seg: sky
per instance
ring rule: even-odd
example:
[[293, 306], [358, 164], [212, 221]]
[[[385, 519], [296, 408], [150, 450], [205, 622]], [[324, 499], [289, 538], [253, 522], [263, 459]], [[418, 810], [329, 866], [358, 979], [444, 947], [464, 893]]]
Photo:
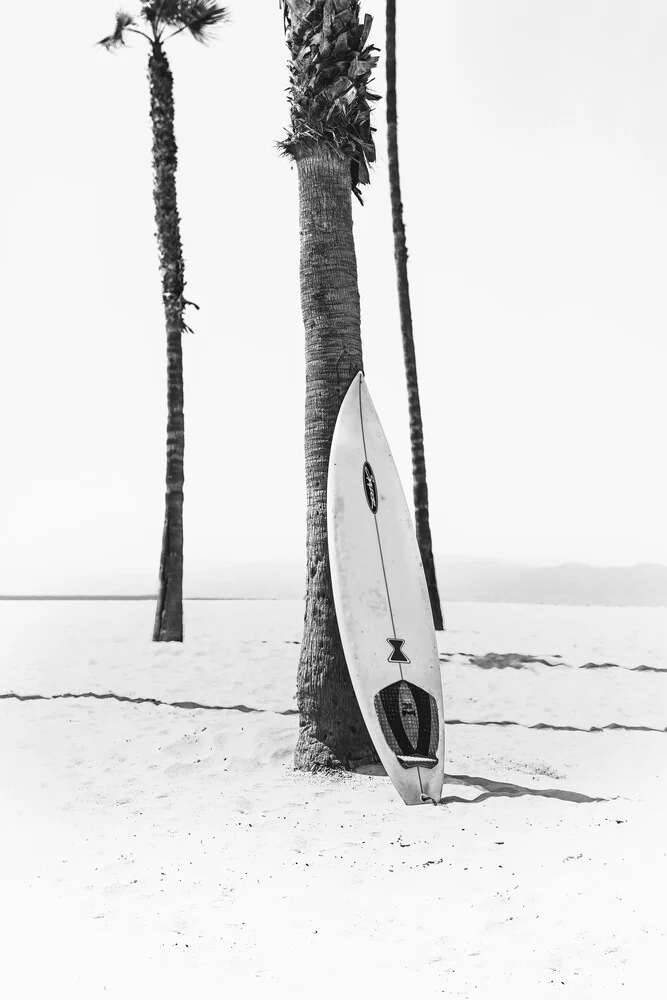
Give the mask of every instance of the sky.
[[[435, 552], [540, 564], [578, 561], [606, 565], [667, 560], [665, 437], [667, 218], [667, 7], [659, 0], [420, 0], [420, 5], [398, 3], [399, 139], [415, 333]], [[139, 38], [112, 55], [93, 44], [114, 27], [115, 2], [72, 0], [66, 7], [34, 0], [28, 27], [20, 4], [5, 10], [0, 48], [4, 153], [0, 166], [2, 201], [0, 249], [4, 288], [0, 412], [3, 466], [0, 526], [0, 593], [149, 590], [156, 586], [163, 518], [166, 402], [165, 338], [154, 231], [145, 43]], [[180, 35], [168, 48], [175, 79], [178, 185], [188, 296], [201, 307], [189, 317], [196, 334], [185, 338], [185, 592], [215, 588], [216, 575], [238, 564], [301, 559], [305, 543], [303, 452], [303, 335], [299, 299], [296, 171], [275, 150], [287, 124], [287, 56], [277, 0], [238, 0], [229, 4], [232, 17], [208, 48]], [[366, 378], [408, 494], [411, 490], [407, 406], [396, 297], [387, 172], [384, 101], [375, 110], [377, 161], [363, 206], [354, 205]], [[361, 8], [375, 17], [371, 39], [384, 50], [384, 3], [368, 1]], [[381, 52], [375, 90], [384, 94], [384, 60]]]

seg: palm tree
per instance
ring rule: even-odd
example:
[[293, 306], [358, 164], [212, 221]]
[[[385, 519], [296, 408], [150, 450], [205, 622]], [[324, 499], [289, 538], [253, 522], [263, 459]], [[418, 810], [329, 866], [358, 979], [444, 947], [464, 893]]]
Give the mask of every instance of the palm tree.
[[190, 330], [184, 319], [185, 306], [192, 305], [184, 297], [185, 278], [175, 180], [177, 161], [177, 148], [174, 132], [173, 79], [164, 47], [165, 42], [186, 30], [198, 41], [207, 42], [211, 28], [227, 19], [228, 11], [211, 0], [151, 0], [142, 3], [137, 19], [122, 11], [117, 12], [114, 32], [98, 43], [108, 50], [124, 46], [128, 34], [141, 35], [149, 44], [148, 72], [150, 87], [150, 112], [153, 135], [153, 187], [159, 261], [167, 340], [167, 449], [165, 514], [159, 576], [159, 589], [153, 636], [154, 641], [183, 641], [182, 581], [183, 567], [184, 410], [183, 393], [182, 333]]
[[413, 477], [413, 488], [416, 533], [426, 579], [435, 629], [443, 631], [444, 627], [436, 576], [429, 518], [428, 494], [423, 433], [409, 290], [407, 263], [408, 258], [401, 195], [397, 135], [396, 76], [396, 0], [386, 0], [386, 59], [387, 103], [386, 110], [389, 175], [400, 320], [407, 383]]
[[368, 14], [361, 25], [357, 0], [285, 0], [284, 15], [290, 57], [290, 128], [281, 148], [296, 164], [299, 186], [300, 262], [301, 304], [305, 330], [306, 378], [305, 425], [305, 462], [307, 497], [307, 563], [305, 616], [297, 683], [300, 730], [294, 761], [300, 769], [341, 768], [377, 758], [353, 692], [338, 632], [332, 592], [327, 545], [327, 474], [332, 435], [340, 404], [354, 376], [363, 369], [358, 282], [352, 222], [351, 190], [361, 200], [359, 185], [369, 182], [368, 163], [375, 159], [369, 103], [377, 98], [366, 89], [377, 58], [374, 47], [367, 44], [372, 21]]

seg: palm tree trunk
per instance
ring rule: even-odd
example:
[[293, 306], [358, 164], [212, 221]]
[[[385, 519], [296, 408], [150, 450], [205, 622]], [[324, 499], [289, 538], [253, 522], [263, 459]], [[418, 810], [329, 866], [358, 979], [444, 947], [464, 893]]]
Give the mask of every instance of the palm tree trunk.
[[159, 589], [153, 635], [154, 641], [183, 641], [182, 583], [183, 569], [184, 412], [182, 347], [184, 270], [177, 205], [175, 177], [177, 162], [177, 150], [174, 133], [173, 80], [166, 55], [159, 42], [154, 42], [149, 62], [149, 72], [153, 137], [154, 198], [158, 248], [167, 339], [167, 445], [165, 515], [159, 575]]
[[352, 222], [349, 160], [320, 147], [297, 159], [301, 243], [300, 254], [301, 305], [305, 329], [306, 369], [305, 458], [307, 497], [307, 573], [304, 627], [297, 681], [300, 728], [294, 763], [300, 769], [339, 768], [377, 759], [351, 685], [338, 630], [331, 583], [327, 542], [327, 474], [332, 435], [341, 402], [352, 380], [362, 368], [358, 281]]
[[443, 630], [444, 626], [437, 583], [431, 536], [423, 433], [410, 300], [407, 263], [408, 259], [400, 184], [397, 133], [396, 80], [396, 0], [387, 0], [386, 21], [387, 131], [390, 191], [401, 330], [407, 383], [413, 477], [413, 489], [416, 533], [426, 579], [435, 629]]

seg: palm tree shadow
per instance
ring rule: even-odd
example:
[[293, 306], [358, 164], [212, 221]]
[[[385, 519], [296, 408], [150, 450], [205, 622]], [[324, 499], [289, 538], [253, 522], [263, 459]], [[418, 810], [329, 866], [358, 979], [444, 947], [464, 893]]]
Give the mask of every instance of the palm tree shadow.
[[465, 798], [461, 796], [453, 795], [444, 796], [439, 799], [437, 805], [446, 805], [452, 803], [459, 803], [472, 804], [481, 802], [492, 797], [519, 797], [524, 795], [559, 799], [563, 801], [582, 803], [593, 803], [611, 801], [605, 798], [588, 796], [582, 793], [570, 791], [563, 789], [539, 789], [526, 787], [512, 783], [502, 782], [475, 776], [463, 775], [449, 775], [445, 774], [445, 783], [453, 783], [484, 788], [484, 792], [472, 799]]

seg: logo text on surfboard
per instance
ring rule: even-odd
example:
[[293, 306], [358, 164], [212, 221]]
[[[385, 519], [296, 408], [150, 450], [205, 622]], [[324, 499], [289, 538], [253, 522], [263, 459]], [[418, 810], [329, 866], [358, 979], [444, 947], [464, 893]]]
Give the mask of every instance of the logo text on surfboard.
[[365, 462], [363, 466], [363, 481], [365, 493], [368, 505], [372, 513], [376, 513], [378, 508], [378, 499], [377, 488], [374, 473], [369, 463]]
[[409, 663], [411, 662], [407, 656], [403, 653], [402, 648], [405, 642], [405, 640], [394, 638], [388, 638], [387, 641], [392, 648], [392, 651], [388, 658], [388, 662], [401, 663]]

